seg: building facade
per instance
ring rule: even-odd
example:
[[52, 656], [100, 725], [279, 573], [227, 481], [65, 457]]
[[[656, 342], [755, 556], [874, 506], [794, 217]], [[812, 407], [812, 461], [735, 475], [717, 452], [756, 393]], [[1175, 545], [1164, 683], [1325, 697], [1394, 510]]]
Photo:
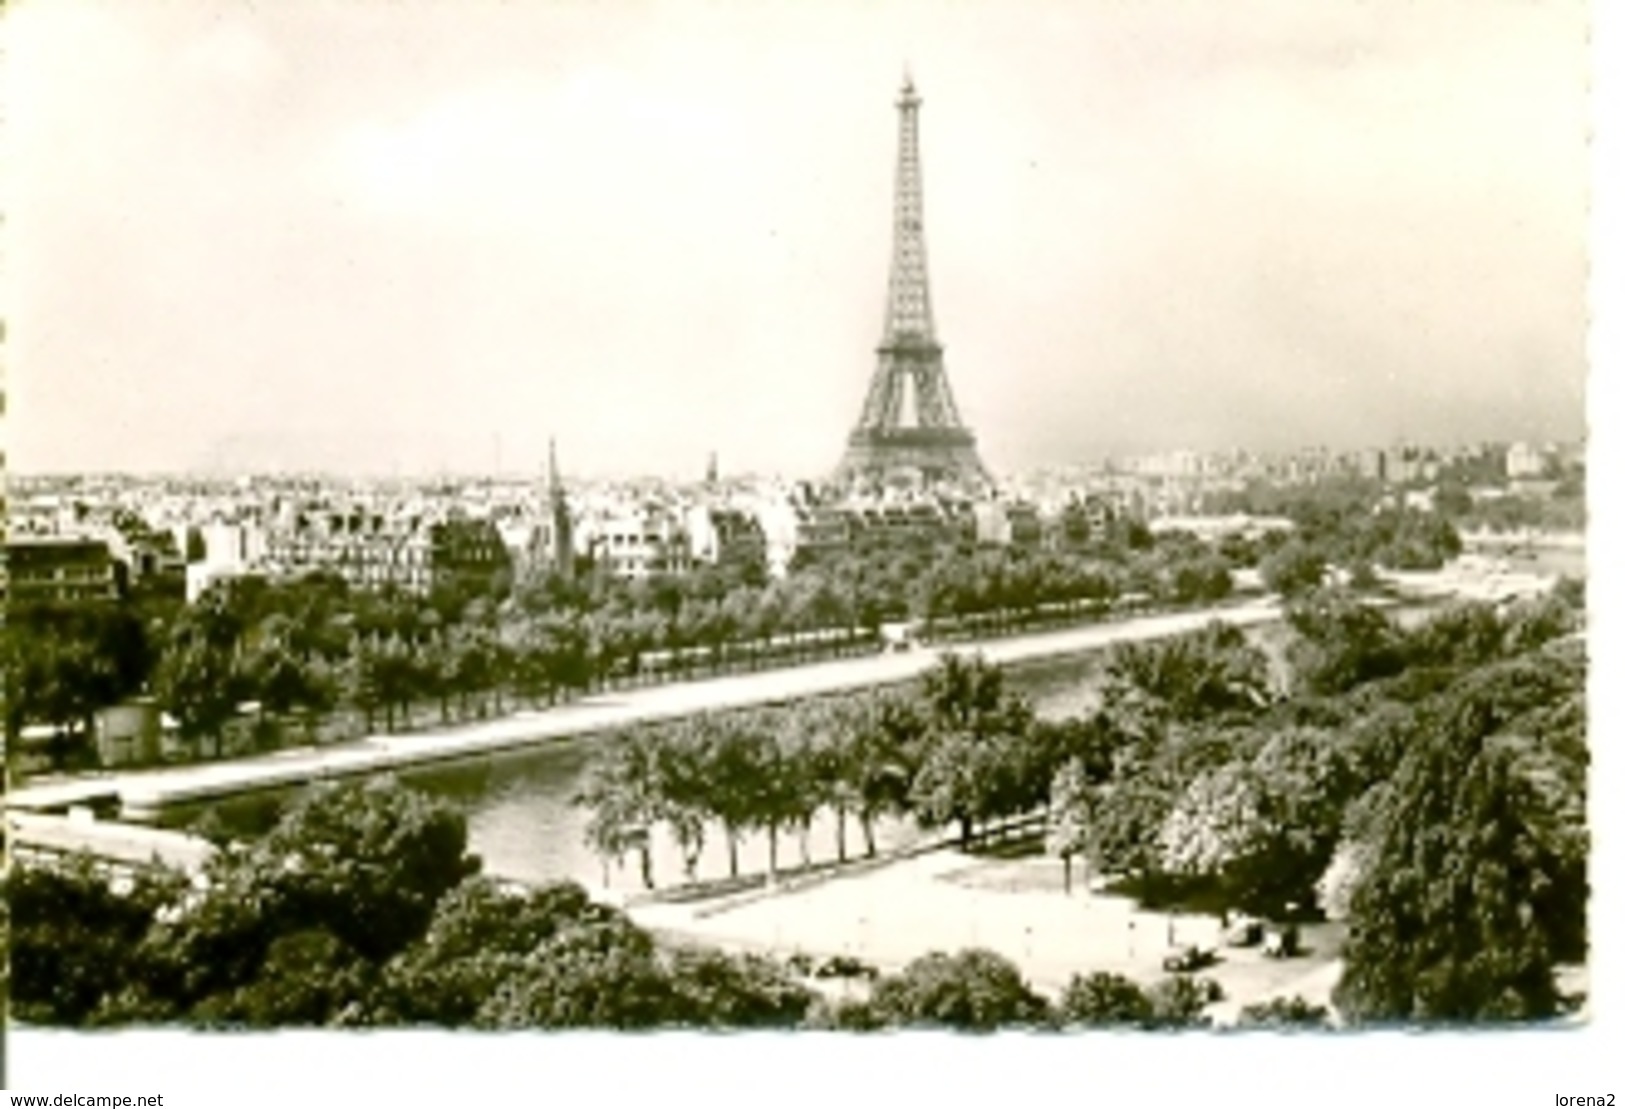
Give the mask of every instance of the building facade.
[[114, 559], [107, 543], [98, 539], [53, 536], [49, 537], [10, 537], [4, 545], [4, 557], [0, 561], [0, 604], [85, 602], [116, 599], [121, 593], [120, 564]]

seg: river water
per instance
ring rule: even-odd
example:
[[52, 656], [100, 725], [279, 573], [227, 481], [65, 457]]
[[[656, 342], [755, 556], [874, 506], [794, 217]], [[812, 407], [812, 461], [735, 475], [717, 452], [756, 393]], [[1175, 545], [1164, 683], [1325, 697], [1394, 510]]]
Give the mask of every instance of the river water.
[[[609, 871], [583, 841], [587, 814], [572, 804], [597, 737], [590, 736], [522, 750], [404, 771], [399, 776], [403, 783], [455, 804], [467, 814], [472, 849], [484, 859], [486, 873], [529, 882], [572, 878], [594, 888], [607, 881], [612, 888], [630, 889], [640, 883], [633, 861]], [[1040, 717], [1055, 718], [1085, 714], [1096, 704], [1101, 656], [1098, 652], [1027, 664], [1008, 670], [1007, 683], [1029, 699]], [[250, 834], [268, 827], [289, 800], [292, 790], [230, 799], [207, 806], [230, 829]], [[676, 848], [658, 828], [652, 843], [654, 877], [662, 885], [681, 876], [681, 860]], [[816, 820], [808, 838], [809, 857], [815, 864], [836, 858], [838, 838], [833, 815]], [[708, 834], [698, 868], [699, 878], [721, 878], [728, 873], [727, 847], [719, 828]], [[768, 849], [765, 835], [750, 835], [738, 846], [741, 871], [748, 873], [766, 870]], [[885, 822], [875, 830], [881, 849], [905, 843], [920, 833], [907, 822]], [[1248, 634], [1276, 658], [1285, 631], [1278, 625], [1252, 629]], [[780, 865], [795, 865], [801, 861], [801, 845], [794, 834], [780, 837]], [[201, 817], [203, 808], [176, 810], [163, 823], [185, 827]], [[861, 832], [854, 821], [848, 821], [847, 846], [853, 854], [862, 850]]]

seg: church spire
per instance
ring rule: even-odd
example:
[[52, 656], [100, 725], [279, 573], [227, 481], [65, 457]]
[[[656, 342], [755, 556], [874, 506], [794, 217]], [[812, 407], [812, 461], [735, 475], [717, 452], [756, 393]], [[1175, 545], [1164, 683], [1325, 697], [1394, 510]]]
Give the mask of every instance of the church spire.
[[574, 537], [572, 516], [559, 471], [555, 439], [550, 435], [548, 449], [548, 557], [554, 571], [565, 576], [571, 575], [574, 568]]

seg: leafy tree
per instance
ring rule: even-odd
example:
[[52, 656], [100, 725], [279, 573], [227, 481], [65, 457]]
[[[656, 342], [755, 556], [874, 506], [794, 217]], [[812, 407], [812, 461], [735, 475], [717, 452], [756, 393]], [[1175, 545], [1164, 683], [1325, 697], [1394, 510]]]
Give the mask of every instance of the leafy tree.
[[1289, 729], [1270, 736], [1250, 762], [1233, 761], [1192, 781], [1163, 824], [1161, 868], [1166, 872], [1215, 878], [1232, 904], [1253, 912], [1276, 915], [1291, 903], [1308, 904], [1340, 838], [1343, 812], [1351, 793], [1351, 783], [1331, 735], [1307, 729]]
[[1325, 1007], [1313, 1004], [1298, 996], [1288, 998], [1273, 998], [1266, 1002], [1247, 1005], [1239, 1011], [1238, 1026], [1245, 1028], [1264, 1028], [1280, 1030], [1313, 1029], [1325, 1029], [1331, 1027], [1330, 1011]]
[[940, 734], [962, 733], [978, 739], [994, 735], [1019, 735], [1025, 732], [1032, 719], [1031, 707], [1024, 699], [1009, 692], [1005, 687], [1003, 670], [979, 656], [964, 657], [950, 653], [945, 655], [922, 677], [921, 692], [928, 730]]
[[784, 1028], [796, 1026], [805, 1018], [814, 998], [810, 991], [787, 977], [775, 963], [758, 955], [733, 956], [714, 950], [683, 948], [672, 953], [668, 967], [673, 993], [673, 1018], [677, 1023], [725, 1028]]
[[[672, 731], [660, 731], [653, 734], [652, 804], [659, 817], [670, 829], [682, 855], [686, 880], [696, 882], [699, 859], [704, 847], [714, 785], [707, 775], [706, 744], [708, 720], [691, 718]], [[646, 846], [647, 837], [644, 833], [642, 839]]]
[[1560, 950], [1572, 946], [1577, 911], [1583, 921], [1584, 874], [1570, 863], [1577, 839], [1557, 832], [1563, 823], [1547, 795], [1520, 769], [1516, 746], [1494, 738], [1513, 707], [1505, 684], [1516, 668], [1502, 667], [1463, 684], [1431, 707], [1417, 745], [1407, 753], [1386, 795], [1369, 861], [1353, 888], [1344, 974], [1337, 991], [1337, 1007], [1355, 1021], [1479, 1021], [1540, 1019], [1554, 1014], [1560, 1004], [1552, 970]]
[[337, 957], [350, 951], [372, 965], [384, 962], [422, 936], [441, 896], [477, 869], [479, 861], [466, 853], [466, 824], [461, 814], [383, 778], [359, 785], [317, 787], [295, 804], [263, 839], [214, 856], [206, 866], [204, 887], [148, 931], [132, 957], [140, 978], [140, 990], [155, 1009], [185, 1012], [196, 1006], [222, 1020], [241, 1018], [241, 991], [262, 977], [270, 949], [282, 938], [298, 932], [326, 932], [336, 943], [323, 948]]
[[1057, 1015], [1062, 1024], [1095, 1027], [1144, 1027], [1153, 1021], [1152, 1001], [1138, 984], [1122, 975], [1109, 972], [1096, 972], [1085, 977], [1074, 975], [1063, 992], [1057, 1006]]
[[1565, 579], [1550, 591], [1538, 597], [1518, 601], [1508, 607], [1503, 620], [1505, 631], [1505, 651], [1511, 655], [1530, 651], [1577, 631], [1583, 625], [1585, 614], [1583, 584], [1575, 593], [1571, 579]]
[[373, 969], [353, 949], [325, 929], [309, 929], [281, 935], [271, 942], [257, 977], [232, 994], [208, 998], [193, 1011], [190, 1018], [200, 1023], [239, 1025], [254, 1028], [317, 1027], [329, 1024], [342, 1011], [368, 992]]
[[1210, 995], [1207, 989], [1199, 985], [1190, 975], [1172, 975], [1154, 984], [1147, 992], [1151, 1013], [1144, 1027], [1159, 1029], [1186, 1029], [1208, 1027], [1212, 1022], [1205, 1012]]
[[595, 749], [573, 803], [590, 810], [585, 839], [604, 863], [604, 884], [609, 885], [608, 865], [611, 860], [619, 861], [631, 849], [639, 850], [641, 878], [646, 888], [654, 887], [649, 837], [651, 826], [663, 815], [663, 799], [659, 792], [662, 768], [654, 744], [637, 734], [622, 734]]
[[387, 776], [361, 784], [315, 788], [294, 805], [265, 838], [246, 853], [243, 865], [287, 874], [279, 883], [299, 920], [325, 923], [336, 936], [373, 961], [386, 958], [423, 933], [441, 896], [479, 868], [479, 860], [468, 853], [466, 818], [456, 809], [406, 789]]
[[1200, 720], [1235, 712], [1252, 712], [1268, 700], [1269, 658], [1248, 640], [1245, 633], [1234, 625], [1215, 620], [1200, 630], [1158, 641], [1121, 643], [1113, 646], [1107, 658], [1103, 696], [1108, 704], [1119, 704], [1133, 691], [1141, 692], [1178, 721]]
[[778, 730], [779, 718], [775, 714], [753, 713], [737, 722], [744, 741], [750, 745], [748, 755], [741, 750], [740, 777], [727, 785], [741, 792], [747, 823], [768, 833], [769, 881], [777, 879], [779, 835], [787, 827], [809, 821], [817, 802], [812, 791], [806, 749]]
[[1174, 796], [1167, 781], [1148, 775], [1140, 775], [1117, 781], [1100, 792], [1094, 809], [1095, 829], [1094, 842], [1099, 864], [1108, 871], [1136, 876], [1142, 880], [1160, 872], [1161, 854], [1158, 848], [1158, 835], [1174, 803]]
[[1071, 895], [1073, 858], [1080, 855], [1087, 859], [1093, 855], [1094, 809], [1094, 790], [1082, 760], [1071, 760], [1058, 773], [1050, 790], [1050, 809], [1046, 838], [1048, 850], [1062, 859], [1064, 872], [1064, 888], [1067, 895]]
[[801, 867], [811, 866], [809, 843], [812, 822], [828, 800], [840, 800], [845, 794], [839, 787], [839, 770], [829, 738], [830, 714], [822, 704], [804, 702], [779, 709], [775, 714], [778, 755], [779, 810], [786, 824], [797, 832]]
[[970, 949], [951, 956], [937, 951], [912, 961], [900, 974], [881, 978], [875, 985], [870, 1004], [882, 1023], [901, 1026], [931, 1026], [987, 1032], [1003, 1027], [1043, 1025], [1049, 1017], [1047, 1003], [1029, 987], [1014, 964], [998, 954], [983, 949]]
[[517, 892], [485, 877], [468, 878], [438, 902], [425, 936], [389, 962], [367, 1012], [354, 1022], [383, 1025], [424, 1024], [463, 1028], [473, 1022], [482, 1005], [511, 977], [521, 972], [524, 958], [563, 929], [610, 916], [610, 911], [591, 902], [583, 889], [573, 883], [555, 883], [530, 892]]
[[127, 988], [130, 973], [129, 952], [149, 927], [158, 909], [175, 896], [176, 877], [159, 872], [126, 892], [117, 892], [88, 859], [78, 859], [61, 866], [15, 866], [4, 880], [4, 900], [9, 918], [9, 1010], [21, 1021], [46, 1025], [80, 1025], [89, 1021], [104, 997]]
[[1411, 664], [1438, 667], [1469, 667], [1482, 665], [1501, 657], [1507, 632], [1494, 606], [1483, 602], [1457, 602], [1430, 615], [1405, 637], [1405, 648]]
[[901, 815], [909, 808], [911, 787], [918, 768], [918, 752], [925, 725], [911, 703], [903, 697], [886, 693], [873, 693], [856, 700], [851, 711], [840, 718], [844, 794], [850, 797], [863, 834], [866, 855], [872, 858], [876, 853], [875, 830], [876, 821], [885, 815]]
[[[730, 877], [738, 877], [738, 843], [743, 831], [767, 823], [763, 799], [765, 770], [762, 737], [742, 717], [709, 717], [703, 746], [706, 774], [712, 786], [708, 791], [710, 812], [723, 826], [729, 854]], [[770, 802], [775, 806], [780, 802], [776, 793]]]
[[968, 849], [976, 823], [1014, 814], [1016, 807], [1011, 801], [1021, 753], [1019, 737], [997, 736], [978, 737], [968, 733], [956, 732], [936, 736], [914, 780], [910, 797], [917, 817], [928, 827], [958, 824], [961, 847]]
[[1338, 694], [1365, 682], [1395, 675], [1405, 668], [1407, 659], [1404, 633], [1384, 613], [1335, 592], [1324, 592], [1290, 605], [1287, 611], [1287, 622], [1295, 636], [1288, 649], [1288, 659], [1300, 691], [1317, 694]]
[[619, 915], [609, 918], [568, 926], [533, 950], [480, 1008], [475, 1020], [478, 1026], [501, 1029], [542, 1028], [579, 1028], [650, 1029], [672, 1022], [675, 1006], [674, 989], [650, 937]]
[[159, 699], [177, 719], [183, 736], [195, 743], [206, 738], [215, 739], [215, 753], [219, 755], [221, 730], [234, 714], [245, 688], [238, 653], [243, 628], [240, 621], [220, 597], [207, 597], [185, 610], [173, 629], [153, 679]]
[[1265, 558], [1260, 567], [1261, 576], [1269, 589], [1286, 597], [1294, 597], [1314, 591], [1322, 585], [1327, 569], [1326, 560], [1321, 551], [1309, 543], [1296, 540], [1288, 543]]

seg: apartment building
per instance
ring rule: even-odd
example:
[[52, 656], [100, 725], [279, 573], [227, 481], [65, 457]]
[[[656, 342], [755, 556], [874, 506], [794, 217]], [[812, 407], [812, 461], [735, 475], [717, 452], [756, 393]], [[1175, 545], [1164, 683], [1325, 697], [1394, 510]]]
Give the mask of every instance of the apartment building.
[[102, 540], [67, 536], [9, 537], [3, 547], [4, 557], [0, 559], [0, 604], [110, 600], [119, 597], [123, 575], [106, 542]]

